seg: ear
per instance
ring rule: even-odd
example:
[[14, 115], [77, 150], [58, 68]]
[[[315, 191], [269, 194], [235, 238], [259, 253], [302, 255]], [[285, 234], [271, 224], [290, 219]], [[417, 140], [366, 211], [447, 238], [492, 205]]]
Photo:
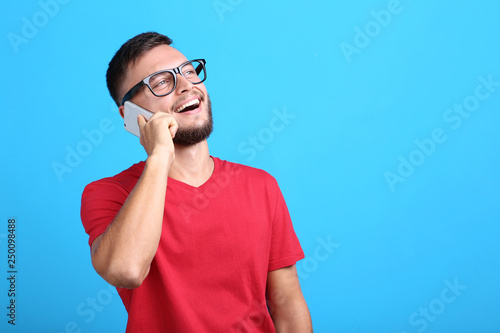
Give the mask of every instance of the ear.
[[119, 112], [121, 117], [124, 118], [124, 106], [122, 105], [123, 106], [119, 106]]

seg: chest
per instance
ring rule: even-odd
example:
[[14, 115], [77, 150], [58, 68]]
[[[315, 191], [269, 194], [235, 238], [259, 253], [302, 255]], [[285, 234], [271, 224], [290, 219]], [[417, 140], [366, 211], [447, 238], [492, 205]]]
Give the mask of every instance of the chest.
[[269, 254], [273, 217], [274, 211], [265, 192], [257, 193], [250, 188], [239, 186], [231, 186], [215, 182], [213, 186], [204, 188], [203, 191], [194, 191], [186, 195], [167, 195], [162, 232], [159, 250], [168, 255], [175, 256], [175, 261], [181, 261], [185, 264], [201, 267], [219, 265], [223, 264], [234, 268], [241, 267], [251, 267], [255, 265], [255, 261], [265, 259]]

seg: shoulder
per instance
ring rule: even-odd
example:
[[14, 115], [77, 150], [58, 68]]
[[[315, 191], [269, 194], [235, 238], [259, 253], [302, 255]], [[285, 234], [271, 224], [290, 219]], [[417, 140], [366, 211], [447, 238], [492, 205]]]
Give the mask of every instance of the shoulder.
[[92, 182], [88, 184], [85, 188], [83, 193], [85, 194], [96, 190], [105, 192], [114, 190], [118, 190], [127, 194], [130, 193], [141, 175], [144, 168], [145, 162], [140, 162], [133, 165], [127, 169], [113, 176], [100, 179]]
[[221, 174], [227, 174], [235, 178], [245, 182], [249, 183], [249, 185], [263, 185], [267, 187], [278, 187], [276, 179], [270, 174], [266, 171], [261, 169], [237, 163], [231, 162], [217, 158], [213, 157], [218, 169]]

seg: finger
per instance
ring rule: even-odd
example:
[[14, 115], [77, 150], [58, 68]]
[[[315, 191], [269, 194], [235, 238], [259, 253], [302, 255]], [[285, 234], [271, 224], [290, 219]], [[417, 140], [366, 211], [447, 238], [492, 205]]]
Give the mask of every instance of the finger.
[[140, 143], [143, 144], [143, 133], [146, 122], [146, 120], [144, 116], [142, 115], [138, 115], [137, 119], [140, 135]]
[[173, 117], [172, 120], [169, 125], [169, 129], [172, 139], [174, 138], [176, 133], [178, 129], [178, 124], [177, 122]]
[[139, 128], [145, 127], [143, 126], [146, 124], [146, 120], [144, 116], [142, 115], [138, 115], [137, 119]]

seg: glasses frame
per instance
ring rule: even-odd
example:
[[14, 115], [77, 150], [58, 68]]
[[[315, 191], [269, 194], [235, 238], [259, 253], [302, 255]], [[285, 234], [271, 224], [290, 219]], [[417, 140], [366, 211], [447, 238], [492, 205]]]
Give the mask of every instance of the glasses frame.
[[[124, 105], [124, 103], [132, 98], [142, 86], [146, 85], [154, 96], [158, 97], [162, 97], [167, 95], [171, 93], [175, 90], [177, 83], [177, 74], [181, 75], [187, 80], [193, 84], [199, 84], [205, 81], [207, 77], [205, 65], [207, 61], [204, 59], [194, 59], [186, 62], [182, 64], [176, 68], [166, 70], [162, 70], [154, 73], [148, 76], [142, 80], [130, 89], [124, 96], [120, 105]], [[168, 92], [164, 94], [159, 95], [155, 93], [149, 83], [151, 77], [164, 72], [169, 72], [173, 74], [174, 80], [174, 85], [172, 89]], [[201, 62], [195, 69], [197, 75], [203, 70], [205, 73], [205, 77], [201, 81], [197, 82], [193, 82], [186, 78], [182, 72], [182, 68], [186, 65], [196, 61]]]

